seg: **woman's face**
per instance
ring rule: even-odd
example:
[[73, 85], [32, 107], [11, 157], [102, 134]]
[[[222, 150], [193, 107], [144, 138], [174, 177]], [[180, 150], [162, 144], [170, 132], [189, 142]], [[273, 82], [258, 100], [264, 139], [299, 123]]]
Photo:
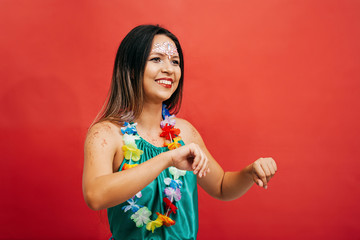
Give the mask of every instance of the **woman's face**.
[[175, 44], [170, 38], [165, 35], [155, 35], [152, 44], [152, 48], [146, 64], [144, 74], [143, 85], [145, 96], [145, 101], [153, 103], [161, 103], [166, 100], [170, 98], [178, 86], [180, 77], [181, 77], [180, 60]]

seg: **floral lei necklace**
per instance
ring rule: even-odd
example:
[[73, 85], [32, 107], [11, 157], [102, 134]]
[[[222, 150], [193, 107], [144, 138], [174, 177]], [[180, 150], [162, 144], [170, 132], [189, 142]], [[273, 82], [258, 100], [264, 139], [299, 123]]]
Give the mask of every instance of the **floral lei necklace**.
[[[156, 211], [157, 216], [157, 220], [151, 220], [150, 217], [152, 213], [146, 206], [138, 205], [136, 201], [142, 197], [141, 191], [127, 201], [128, 205], [123, 207], [124, 213], [130, 210], [134, 213], [129, 218], [134, 221], [137, 227], [140, 228], [146, 225], [146, 229], [153, 233], [155, 229], [164, 225], [168, 227], [174, 225], [176, 222], [169, 217], [171, 213], [176, 214], [177, 206], [174, 204], [181, 199], [181, 188], [183, 183], [179, 178], [185, 175], [186, 171], [178, 169], [174, 167], [169, 167], [169, 171], [173, 178], [165, 178], [164, 182], [166, 186], [164, 190], [165, 197], [163, 199], [166, 211], [162, 214]], [[137, 133], [136, 127], [137, 123], [131, 123], [125, 122], [121, 130], [123, 137], [124, 144], [122, 148], [124, 153], [124, 160], [129, 162], [124, 164], [122, 170], [126, 170], [137, 166], [139, 164], [132, 164], [132, 162], [138, 162], [143, 151], [137, 148], [135, 141], [140, 139], [140, 137]], [[165, 137], [165, 141], [164, 146], [171, 150], [176, 149], [182, 145], [178, 142], [181, 140], [180, 133], [180, 129], [174, 128], [175, 124], [175, 115], [170, 115], [169, 111], [166, 109], [166, 105], [163, 104], [162, 113], [163, 119], [160, 125], [162, 130], [161, 137]]]

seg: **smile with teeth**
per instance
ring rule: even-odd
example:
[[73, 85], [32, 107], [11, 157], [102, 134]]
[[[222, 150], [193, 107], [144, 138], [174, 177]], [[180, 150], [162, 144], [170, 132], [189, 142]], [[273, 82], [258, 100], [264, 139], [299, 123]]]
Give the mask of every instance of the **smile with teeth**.
[[156, 80], [157, 83], [167, 88], [171, 88], [173, 82], [170, 80], [163, 79], [160, 79]]

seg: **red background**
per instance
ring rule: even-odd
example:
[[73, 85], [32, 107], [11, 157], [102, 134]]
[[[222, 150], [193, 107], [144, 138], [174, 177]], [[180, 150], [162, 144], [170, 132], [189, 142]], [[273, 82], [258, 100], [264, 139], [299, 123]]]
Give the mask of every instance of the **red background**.
[[90, 210], [83, 200], [81, 186], [83, 158], [83, 144], [87, 129], [104, 102], [110, 82], [114, 57], [120, 41], [130, 29], [139, 24], [158, 23], [174, 32], [181, 41], [185, 56], [185, 90], [182, 110], [179, 115], [193, 123], [202, 135], [211, 153], [226, 170], [238, 170], [262, 156], [272, 156], [278, 163], [279, 170], [266, 191], [255, 186], [244, 196], [232, 202], [223, 202], [213, 199], [200, 189], [199, 203], [200, 225], [198, 239], [321, 239], [360, 239], [359, 149], [360, 87], [360, 1], [320, 0], [289, 1], [282, 0], [230, 1], [190, 1], [182, 0], [160, 1], [93, 1], [1, 0], [0, 5], [0, 53], [1, 105], [0, 128], [1, 135], [0, 214], [0, 239], [107, 239], [109, 232], [104, 214]]

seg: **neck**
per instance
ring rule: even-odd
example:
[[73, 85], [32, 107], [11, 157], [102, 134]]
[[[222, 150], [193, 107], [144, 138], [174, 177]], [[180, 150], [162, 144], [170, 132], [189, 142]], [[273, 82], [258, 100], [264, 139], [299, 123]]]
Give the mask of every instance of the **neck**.
[[141, 128], [150, 130], [153, 129], [159, 129], [161, 120], [162, 120], [162, 104], [153, 104], [145, 103], [143, 107], [142, 111], [139, 117], [135, 120]]

